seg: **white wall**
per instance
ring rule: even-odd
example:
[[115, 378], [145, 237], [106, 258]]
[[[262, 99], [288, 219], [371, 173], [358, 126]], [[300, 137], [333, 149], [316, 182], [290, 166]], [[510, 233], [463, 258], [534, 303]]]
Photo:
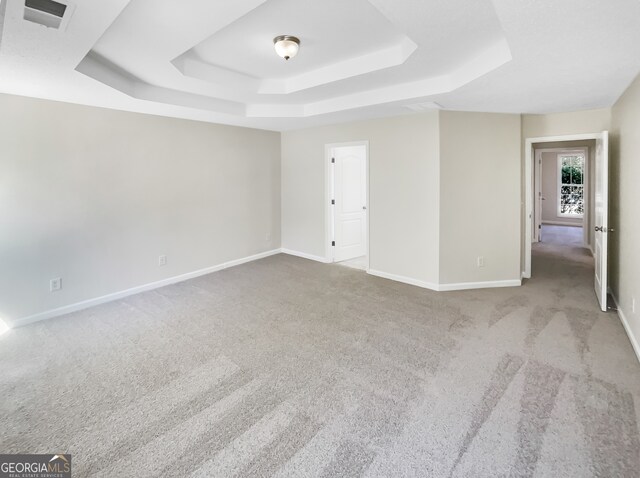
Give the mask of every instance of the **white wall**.
[[[5, 95], [0, 95], [0, 292], [0, 317], [9, 321], [280, 247], [280, 137], [277, 133], [108, 110]], [[49, 292], [49, 279], [61, 276], [64, 288], [56, 293]], [[167, 254], [168, 265], [158, 268], [158, 255]]]
[[[610, 269], [610, 284], [628, 328], [628, 332], [635, 342], [636, 348], [640, 339], [640, 190], [638, 183], [640, 176], [640, 77], [638, 77], [612, 108], [612, 145], [610, 181], [610, 214], [609, 225], [617, 231], [609, 235]], [[632, 308], [633, 299], [636, 301], [635, 313]], [[640, 348], [635, 349], [640, 359]]]
[[[477, 282], [520, 281], [520, 226], [521, 124], [520, 115], [506, 114], [472, 113], [442, 111], [440, 117], [441, 185], [440, 234], [440, 284]], [[477, 256], [484, 257], [485, 267], [477, 267]]]
[[325, 257], [325, 144], [368, 140], [370, 157], [369, 172], [370, 269], [428, 283], [438, 283], [439, 199], [439, 153], [438, 112], [429, 112], [398, 117], [328, 126], [282, 133], [282, 242], [283, 248], [315, 256]]

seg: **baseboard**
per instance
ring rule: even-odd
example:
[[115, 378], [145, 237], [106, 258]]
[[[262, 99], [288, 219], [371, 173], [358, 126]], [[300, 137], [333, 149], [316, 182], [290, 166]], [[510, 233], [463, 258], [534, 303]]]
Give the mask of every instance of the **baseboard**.
[[447, 284], [439, 284], [431, 283], [412, 278], [388, 273], [376, 270], [369, 269], [367, 273], [376, 276], [400, 282], [440, 292], [449, 291], [475, 289], [490, 288], [509, 287], [522, 286], [522, 280], [487, 281], [483, 282], [451, 283]]
[[439, 284], [439, 290], [443, 291], [468, 290], [473, 289], [494, 288], [511, 287], [517, 287], [522, 285], [522, 280], [504, 280], [500, 281], [493, 281], [473, 282], [459, 283]]
[[232, 267], [267, 257], [280, 253], [281, 249], [277, 249], [230, 261], [220, 264], [195, 271], [164, 279], [99, 297], [72, 304], [11, 321], [10, 327], [19, 327], [40, 321], [56, 317], [81, 310], [143, 292], [174, 284]]
[[631, 343], [633, 349], [639, 362], [640, 362], [640, 343], [634, 335], [632, 330], [622, 308], [620, 306], [617, 298], [613, 293], [609, 292], [617, 308], [617, 312], [620, 319], [627, 335]]
[[542, 221], [542, 224], [553, 225], [567, 226], [576, 227], [583, 227], [583, 224], [579, 223], [568, 222], [562, 221]]
[[424, 281], [407, 277], [371, 269], [367, 269], [367, 273], [371, 275], [400, 282], [436, 291], [440, 290], [438, 284], [429, 283]]
[[324, 257], [314, 255], [292, 250], [285, 248], [281, 248], [279, 252], [286, 254], [311, 260], [323, 263], [330, 263], [331, 261]]

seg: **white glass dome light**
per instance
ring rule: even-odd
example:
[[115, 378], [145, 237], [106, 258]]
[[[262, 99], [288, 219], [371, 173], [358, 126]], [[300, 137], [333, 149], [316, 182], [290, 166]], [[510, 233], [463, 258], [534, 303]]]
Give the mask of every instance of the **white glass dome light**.
[[297, 37], [288, 35], [280, 35], [273, 40], [276, 53], [281, 57], [287, 60], [294, 57], [298, 53], [300, 41]]

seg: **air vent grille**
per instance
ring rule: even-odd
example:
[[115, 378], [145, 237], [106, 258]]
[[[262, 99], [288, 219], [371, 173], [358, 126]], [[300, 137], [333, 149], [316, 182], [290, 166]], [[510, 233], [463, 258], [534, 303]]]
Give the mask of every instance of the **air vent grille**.
[[25, 20], [51, 28], [64, 30], [72, 9], [69, 3], [63, 3], [52, 0], [25, 0], [24, 17]]
[[52, 15], [57, 17], [62, 18], [67, 8], [67, 5], [51, 0], [25, 0], [25, 7]]

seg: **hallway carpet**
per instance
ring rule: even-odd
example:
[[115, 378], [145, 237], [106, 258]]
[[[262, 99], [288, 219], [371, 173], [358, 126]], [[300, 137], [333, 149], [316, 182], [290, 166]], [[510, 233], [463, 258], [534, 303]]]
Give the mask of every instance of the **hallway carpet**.
[[521, 287], [438, 293], [371, 276], [353, 269], [279, 255], [9, 332], [0, 339], [0, 453], [72, 453], [74, 477], [220, 476], [335, 477], [470, 477], [520, 476], [555, 477], [636, 477], [640, 466], [638, 418], [640, 399], [640, 366], [616, 314], [599, 312], [592, 288], [592, 260], [584, 249], [542, 244], [534, 249], [533, 277]]
[[583, 246], [584, 242], [583, 227], [555, 225], [542, 224], [540, 232], [540, 241], [544, 243], [577, 247], [579, 248]]

